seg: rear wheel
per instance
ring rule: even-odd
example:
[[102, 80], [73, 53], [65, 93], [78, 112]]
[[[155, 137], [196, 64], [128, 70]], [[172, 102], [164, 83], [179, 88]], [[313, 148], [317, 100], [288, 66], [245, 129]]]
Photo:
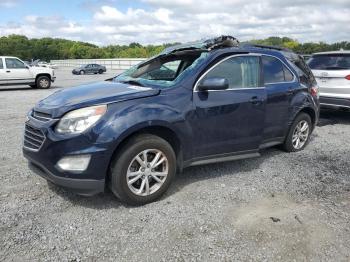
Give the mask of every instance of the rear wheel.
[[311, 119], [309, 115], [305, 113], [300, 113], [295, 119], [290, 129], [285, 141], [283, 145], [283, 148], [288, 152], [294, 152], [303, 150], [309, 141], [310, 136], [312, 131], [312, 123]]
[[45, 76], [39, 76], [36, 81], [36, 88], [45, 89], [46, 89], [50, 88], [51, 84], [51, 81], [49, 77]]
[[103, 70], [101, 68], [99, 71], [99, 74], [103, 74]]
[[140, 135], [130, 140], [120, 151], [111, 168], [111, 177], [110, 186], [114, 194], [123, 202], [133, 205], [142, 205], [156, 200], [167, 190], [176, 172], [176, 157], [172, 148], [168, 142], [161, 138], [153, 135]]

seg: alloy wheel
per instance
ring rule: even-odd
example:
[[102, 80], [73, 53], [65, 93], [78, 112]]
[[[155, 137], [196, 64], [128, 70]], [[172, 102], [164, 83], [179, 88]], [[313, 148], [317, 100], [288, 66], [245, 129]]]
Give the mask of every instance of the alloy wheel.
[[126, 178], [128, 187], [135, 195], [142, 196], [147, 196], [152, 194], [159, 190], [162, 186], [167, 178], [169, 171], [169, 163], [167, 158], [164, 153], [159, 150], [155, 149], [146, 149], [135, 156], [132, 160], [127, 170]]
[[301, 120], [296, 126], [293, 133], [292, 140], [293, 147], [296, 149], [300, 149], [304, 146], [308, 139], [310, 130], [308, 122], [304, 120]]

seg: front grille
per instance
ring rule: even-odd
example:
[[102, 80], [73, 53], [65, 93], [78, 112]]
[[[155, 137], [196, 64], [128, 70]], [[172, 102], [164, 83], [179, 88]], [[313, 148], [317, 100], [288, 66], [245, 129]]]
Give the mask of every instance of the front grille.
[[53, 117], [49, 114], [37, 111], [34, 110], [32, 114], [32, 117], [38, 120], [43, 122], [47, 122], [51, 120], [52, 118]]
[[45, 138], [45, 136], [42, 131], [26, 124], [25, 126], [24, 137], [24, 147], [25, 147], [32, 150], [37, 151], [39, 150], [44, 142]]

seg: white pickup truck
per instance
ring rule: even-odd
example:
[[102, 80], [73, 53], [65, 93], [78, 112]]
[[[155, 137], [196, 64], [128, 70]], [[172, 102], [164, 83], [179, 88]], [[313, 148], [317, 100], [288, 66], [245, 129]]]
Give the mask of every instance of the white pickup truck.
[[29, 66], [19, 59], [15, 57], [0, 56], [0, 85], [28, 85], [34, 88], [38, 88], [45, 89], [50, 88], [51, 84], [55, 79], [54, 70], [50, 68], [40, 67], [35, 66], [31, 67]]

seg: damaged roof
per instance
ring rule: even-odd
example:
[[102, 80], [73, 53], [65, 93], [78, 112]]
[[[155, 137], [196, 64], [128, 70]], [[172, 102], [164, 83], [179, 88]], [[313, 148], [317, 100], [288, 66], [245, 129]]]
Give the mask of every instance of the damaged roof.
[[224, 36], [224, 35], [219, 37], [208, 39], [203, 41], [199, 41], [182, 44], [170, 47], [165, 49], [161, 54], [169, 54], [175, 52], [187, 50], [193, 50], [197, 49], [205, 51], [209, 51], [215, 49], [229, 47], [238, 47], [239, 45], [239, 40], [232, 36]]

